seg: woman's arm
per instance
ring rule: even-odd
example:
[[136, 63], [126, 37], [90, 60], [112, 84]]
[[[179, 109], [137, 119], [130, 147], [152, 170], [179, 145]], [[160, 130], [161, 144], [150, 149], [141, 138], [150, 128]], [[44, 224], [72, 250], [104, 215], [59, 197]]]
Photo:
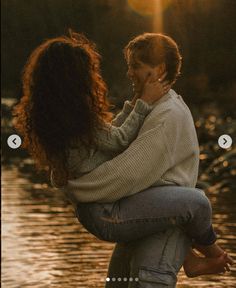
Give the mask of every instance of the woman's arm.
[[[108, 150], [108, 152], [115, 152], [119, 153], [123, 151], [136, 138], [137, 134], [143, 123], [146, 116], [153, 108], [153, 104], [169, 91], [170, 85], [168, 81], [163, 82], [157, 81], [151, 81], [151, 79], [147, 78], [144, 85], [141, 95], [137, 95], [133, 98], [132, 102], [125, 102], [122, 112], [118, 116], [114, 122], [117, 126], [110, 126], [108, 130], [101, 134], [101, 142], [99, 148], [105, 151]], [[131, 113], [130, 111], [133, 105], [135, 105]], [[126, 113], [130, 113], [129, 116], [124, 116], [128, 114]], [[162, 77], [166, 76], [164, 74]], [[122, 122], [124, 123], [120, 126]]]
[[165, 135], [163, 132], [162, 125], [157, 125], [156, 127], [148, 131], [146, 131], [141, 135], [121, 154], [111, 160], [104, 163], [94, 170], [78, 179], [68, 181], [68, 185], [63, 188], [79, 202], [112, 202], [145, 189], [157, 181], [170, 167], [170, 156], [167, 149]]
[[125, 150], [133, 140], [137, 137], [139, 130], [143, 123], [145, 118], [149, 113], [152, 109], [152, 106], [140, 99], [139, 98], [136, 102], [134, 107], [132, 111], [120, 127], [118, 127], [111, 125], [107, 125], [106, 129], [100, 130], [98, 134], [99, 146], [99, 150], [103, 151], [119, 153]]
[[131, 101], [125, 101], [122, 109], [116, 116], [112, 121], [111, 123], [113, 126], [117, 126], [118, 127], [122, 125], [131, 112], [133, 110], [134, 106]]
[[133, 101], [125, 101], [122, 109], [116, 116], [112, 121], [112, 125], [117, 127], [122, 125], [126, 119], [133, 109], [135, 105], [137, 99], [139, 98], [138, 95], [135, 95], [132, 100]]

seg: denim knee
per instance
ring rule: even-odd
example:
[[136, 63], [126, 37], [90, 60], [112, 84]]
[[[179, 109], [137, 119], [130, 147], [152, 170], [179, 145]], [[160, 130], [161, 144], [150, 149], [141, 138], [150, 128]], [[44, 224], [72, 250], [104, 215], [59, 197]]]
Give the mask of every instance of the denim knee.
[[[200, 190], [201, 189], [196, 189], [195, 196], [194, 194], [195, 202], [194, 200], [195, 209], [199, 211], [204, 219], [211, 219], [212, 210], [210, 201], [209, 200], [205, 194], [204, 191]], [[196, 193], [197, 192], [199, 193]]]
[[[213, 244], [216, 240], [216, 235], [213, 229], [212, 224], [211, 217], [212, 219], [212, 209], [210, 201], [202, 190], [197, 189], [195, 190], [199, 193], [195, 193], [193, 201], [191, 205], [190, 211], [192, 210], [193, 216], [192, 214], [192, 220], [194, 221], [194, 225], [190, 229], [190, 233], [192, 230], [192, 236], [194, 236], [194, 240], [197, 244], [202, 245], [209, 245]], [[194, 215], [196, 216], [194, 218], [193, 215]]]
[[200, 198], [202, 198], [201, 203], [203, 206], [210, 210], [211, 210], [211, 204], [209, 200], [204, 191], [200, 190], [201, 194], [202, 197]]
[[167, 287], [172, 288], [176, 287], [177, 278], [175, 274], [171, 271], [166, 271], [164, 272], [157, 269], [155, 269], [148, 267], [144, 266], [140, 267], [138, 276], [139, 280], [137, 284], [137, 288], [156, 288]]

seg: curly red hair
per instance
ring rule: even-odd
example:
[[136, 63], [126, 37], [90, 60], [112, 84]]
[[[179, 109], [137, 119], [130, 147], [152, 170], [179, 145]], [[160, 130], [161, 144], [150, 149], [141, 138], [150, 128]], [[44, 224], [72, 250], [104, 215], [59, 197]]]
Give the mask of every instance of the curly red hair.
[[35, 161], [38, 170], [44, 169], [49, 170], [54, 169], [61, 178], [67, 181], [67, 155], [68, 149], [73, 142], [79, 140], [89, 149], [96, 145], [96, 131], [108, 121], [112, 118], [109, 112], [109, 104], [107, 100], [107, 87], [101, 76], [100, 69], [100, 56], [96, 50], [95, 45], [84, 36], [80, 34], [70, 31], [70, 35], [47, 40], [35, 49], [29, 58], [24, 68], [22, 76], [23, 90], [23, 95], [19, 104], [14, 107], [15, 124], [14, 125], [17, 130], [23, 137], [23, 145], [29, 152]]

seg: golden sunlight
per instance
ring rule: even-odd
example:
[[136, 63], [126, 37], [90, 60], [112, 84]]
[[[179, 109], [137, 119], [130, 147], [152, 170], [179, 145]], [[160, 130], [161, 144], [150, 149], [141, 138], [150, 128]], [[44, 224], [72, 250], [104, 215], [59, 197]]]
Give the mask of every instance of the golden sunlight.
[[143, 0], [128, 0], [128, 3], [132, 10], [133, 10], [137, 13], [143, 16], [153, 16], [154, 20], [153, 26], [153, 30], [156, 32], [161, 32], [162, 30], [162, 15], [164, 10], [170, 5], [171, 1], [172, 0], [147, 0], [149, 1]]
[[157, 0], [151, 0], [147, 1], [143, 0], [128, 0], [128, 3], [131, 8], [136, 12], [139, 14], [146, 16], [150, 16], [154, 15], [155, 9], [156, 4], [161, 1]]

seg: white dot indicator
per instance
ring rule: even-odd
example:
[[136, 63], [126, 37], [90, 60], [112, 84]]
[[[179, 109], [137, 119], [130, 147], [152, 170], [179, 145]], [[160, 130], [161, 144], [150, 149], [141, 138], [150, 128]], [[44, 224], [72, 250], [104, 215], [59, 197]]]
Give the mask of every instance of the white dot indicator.
[[110, 280], [109, 276], [108, 278], [107, 276], [106, 281], [109, 282]]
[[226, 149], [230, 148], [232, 144], [232, 139], [229, 135], [225, 134], [223, 135], [221, 135], [218, 139], [218, 144], [221, 148]]
[[7, 140], [7, 143], [10, 148], [15, 149], [19, 148], [21, 146], [22, 142], [21, 138], [17, 134], [13, 134], [9, 136]]

